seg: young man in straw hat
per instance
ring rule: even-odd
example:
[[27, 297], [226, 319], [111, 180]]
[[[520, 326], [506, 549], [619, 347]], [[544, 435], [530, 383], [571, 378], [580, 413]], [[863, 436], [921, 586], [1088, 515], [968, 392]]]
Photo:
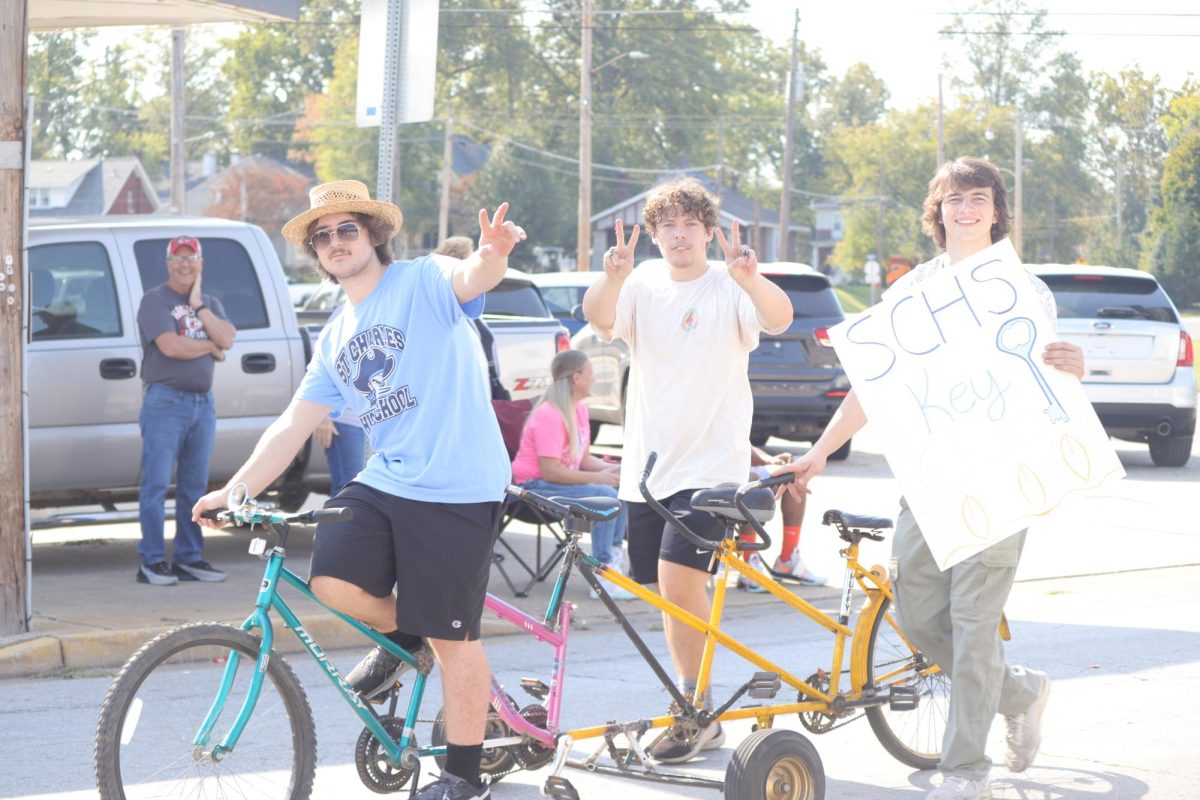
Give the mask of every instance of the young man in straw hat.
[[[343, 286], [349, 303], [322, 331], [306, 374], [290, 406], [263, 435], [250, 458], [225, 487], [200, 499], [192, 513], [227, 506], [230, 487], [244, 483], [252, 497], [266, 488], [284, 470], [320, 422], [332, 412], [354, 413], [367, 433], [374, 453], [362, 472], [328, 504], [353, 509], [352, 521], [318, 525], [313, 547], [311, 587], [330, 606], [364, 621], [418, 656], [423, 672], [432, 666], [430, 647], [442, 666], [448, 747], [446, 768], [440, 780], [416, 796], [441, 800], [477, 800], [488, 797], [488, 787], [480, 784], [479, 769], [489, 692], [489, 668], [478, 635], [501, 499], [511, 471], [478, 359], [476, 338], [469, 321], [483, 310], [483, 294], [503, 279], [509, 253], [525, 236], [523, 229], [505, 220], [506, 202], [491, 216], [481, 209], [479, 248], [464, 260], [435, 256], [394, 263], [388, 242], [403, 223], [400, 210], [393, 204], [371, 200], [365, 185], [357, 181], [340, 181], [315, 187], [310, 193], [311, 209], [284, 225], [283, 236], [316, 257], [322, 276]], [[347, 678], [366, 699], [385, 693], [403, 665], [378, 647]]]

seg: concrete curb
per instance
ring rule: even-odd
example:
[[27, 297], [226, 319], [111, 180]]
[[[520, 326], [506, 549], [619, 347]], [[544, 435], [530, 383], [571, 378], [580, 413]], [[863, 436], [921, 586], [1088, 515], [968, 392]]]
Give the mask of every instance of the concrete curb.
[[[177, 626], [151, 626], [118, 630], [84, 632], [49, 635], [23, 635], [0, 640], [0, 679], [27, 678], [68, 670], [99, 669], [117, 669], [144, 644], [158, 635]], [[303, 626], [325, 650], [364, 647], [366, 642], [359, 633], [331, 614], [301, 616]], [[276, 619], [275, 636], [275, 649], [284, 654], [301, 652], [301, 643], [282, 627], [282, 622]], [[496, 636], [518, 632], [514, 627], [494, 617], [485, 614], [481, 624], [482, 636]], [[229, 623], [240, 625], [241, 619]]]

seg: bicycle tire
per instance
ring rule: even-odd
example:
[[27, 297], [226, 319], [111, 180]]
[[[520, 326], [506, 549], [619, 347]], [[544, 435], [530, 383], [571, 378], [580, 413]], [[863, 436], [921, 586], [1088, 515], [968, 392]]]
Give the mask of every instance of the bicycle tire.
[[209, 756], [197, 759], [191, 741], [213, 703], [230, 651], [242, 654], [232, 689], [210, 739], [210, 745], [220, 742], [242, 705], [245, 686], [254, 672], [261, 639], [232, 625], [209, 622], [184, 625], [161, 634], [142, 646], [122, 667], [104, 699], [97, 725], [94, 754], [97, 785], [102, 800], [135, 800], [142, 797], [263, 797], [306, 800], [311, 794], [316, 764], [316, 742], [313, 718], [303, 687], [287, 662], [273, 650], [258, 702], [234, 750], [215, 762]]
[[950, 678], [935, 667], [924, 666], [923, 657], [900, 637], [895, 615], [889, 613], [890, 601], [882, 596], [871, 629], [866, 655], [865, 673], [868, 685], [875, 684], [877, 668], [881, 674], [906, 669], [909, 675], [900, 682], [917, 688], [918, 706], [912, 710], [895, 710], [887, 705], [866, 707], [866, 716], [875, 735], [885, 749], [900, 762], [917, 769], [934, 769], [940, 761], [943, 738], [949, 715]]

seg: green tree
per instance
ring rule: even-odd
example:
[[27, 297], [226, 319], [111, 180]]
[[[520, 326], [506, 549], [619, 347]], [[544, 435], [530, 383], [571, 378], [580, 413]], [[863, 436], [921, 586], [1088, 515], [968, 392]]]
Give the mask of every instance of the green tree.
[[325, 91], [334, 71], [335, 53], [339, 43], [357, 32], [358, 3], [348, 0], [311, 0], [305, 4], [302, 19], [297, 23], [261, 24], [247, 27], [242, 33], [224, 43], [228, 52], [222, 67], [223, 77], [229, 83], [228, 123], [231, 148], [245, 155], [255, 153], [283, 160], [292, 144], [296, 121], [305, 113], [307, 95]]
[[1143, 256], [1144, 266], [1155, 273], [1175, 302], [1184, 308], [1200, 300], [1200, 92], [1191, 92], [1172, 101], [1163, 122], [1170, 148], [1164, 164], [1161, 185], [1161, 205], [1154, 210], [1147, 230]]
[[79, 156], [82, 139], [78, 121], [82, 110], [81, 89], [83, 82], [83, 51], [92, 37], [92, 32], [70, 32], [36, 33], [29, 38], [28, 61], [28, 76], [29, 92], [36, 98], [32, 124], [32, 158], [63, 158]]
[[[940, 32], [953, 46], [945, 64], [954, 85], [993, 106], [1011, 106], [1035, 87], [1062, 34], [1050, 29], [1047, 24], [1047, 12], [1023, 0], [975, 0], [966, 12], [955, 15], [950, 24]], [[970, 73], [956, 68], [960, 59], [970, 67]]]

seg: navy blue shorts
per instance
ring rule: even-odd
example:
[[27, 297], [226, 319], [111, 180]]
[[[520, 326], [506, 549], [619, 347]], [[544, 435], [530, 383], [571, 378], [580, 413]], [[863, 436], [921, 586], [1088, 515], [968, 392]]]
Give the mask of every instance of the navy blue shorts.
[[[658, 561], [661, 560], [710, 572], [714, 570], [713, 551], [699, 550], [646, 503], [628, 502], [628, 529], [627, 538], [631, 578], [641, 584], [649, 584], [658, 582]], [[707, 512], [692, 510], [689, 499], [696, 490], [688, 489], [676, 493], [660, 503], [683, 521], [690, 530], [705, 539], [718, 542], [725, 533], [725, 521]]]
[[397, 497], [353, 481], [325, 506], [353, 508], [352, 520], [318, 524], [314, 540], [310, 575], [336, 578], [353, 584], [378, 597], [386, 597], [396, 590], [397, 626], [404, 633], [442, 640], [478, 640], [480, 624], [500, 515], [500, 502], [454, 504], [426, 502]]

